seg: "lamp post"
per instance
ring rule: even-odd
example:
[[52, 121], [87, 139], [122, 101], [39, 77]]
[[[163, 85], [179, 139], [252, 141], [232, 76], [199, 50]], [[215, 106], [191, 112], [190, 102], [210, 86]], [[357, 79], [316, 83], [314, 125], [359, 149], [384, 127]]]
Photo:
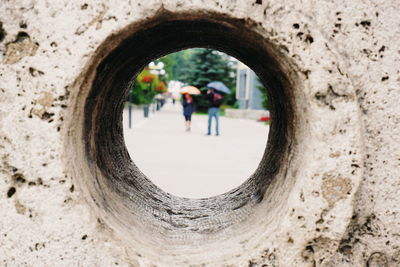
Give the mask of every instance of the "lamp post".
[[[163, 69], [164, 65], [164, 63], [160, 62], [156, 64], [152, 61], [148, 66], [140, 75], [140, 82], [144, 83], [146, 84], [145, 88], [143, 88], [144, 93], [143, 97], [144, 97], [143, 109], [144, 113], [144, 117], [147, 118], [149, 115], [149, 106], [152, 102], [152, 98], [154, 95], [152, 90], [153, 90], [152, 86], [154, 82], [158, 80], [157, 75], [163, 75], [165, 74], [165, 70]], [[154, 88], [157, 92], [159, 82]]]
[[149, 112], [149, 103], [150, 105], [149, 93], [151, 89], [151, 85], [152, 81], [151, 79], [148, 83], [147, 81], [148, 86], [147, 84], [147, 89], [145, 91], [145, 103], [143, 107], [144, 117], [147, 118], [148, 118]]
[[[155, 75], [165, 75], [165, 70], [163, 69], [165, 65], [164, 64], [163, 62], [159, 62], [156, 64], [153, 62], [152, 61], [149, 65], [150, 73], [154, 74]], [[163, 97], [160, 97], [156, 96], [156, 110], [158, 111], [161, 107], [162, 106], [161, 101], [162, 101], [161, 98]]]

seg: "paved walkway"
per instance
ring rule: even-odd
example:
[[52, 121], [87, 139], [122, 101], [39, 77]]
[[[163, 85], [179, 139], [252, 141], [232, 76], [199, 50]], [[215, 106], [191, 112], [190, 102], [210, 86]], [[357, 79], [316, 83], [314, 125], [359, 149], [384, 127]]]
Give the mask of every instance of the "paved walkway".
[[131, 157], [137, 165], [148, 178], [162, 189], [177, 196], [195, 198], [208, 197], [223, 193], [240, 185], [253, 173], [260, 161], [264, 151], [267, 139], [269, 127], [264, 124], [253, 121], [240, 119], [220, 118], [220, 136], [205, 136], [207, 125], [207, 115], [193, 115], [192, 120], [192, 132], [184, 132], [184, 120], [180, 104], [176, 102], [175, 106], [167, 103], [159, 112], [150, 113], [150, 118], [143, 119], [143, 111], [137, 109], [133, 113], [133, 129], [128, 129], [128, 110], [124, 110], [124, 132], [126, 144]]

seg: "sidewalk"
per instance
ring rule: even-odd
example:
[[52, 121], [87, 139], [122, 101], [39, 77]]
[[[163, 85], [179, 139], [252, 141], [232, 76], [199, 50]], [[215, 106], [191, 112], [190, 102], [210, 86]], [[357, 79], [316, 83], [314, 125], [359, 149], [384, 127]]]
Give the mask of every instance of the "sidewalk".
[[207, 115], [192, 115], [192, 132], [184, 132], [184, 120], [180, 103], [173, 105], [168, 103], [159, 111], [150, 113], [150, 118], [144, 119], [142, 110], [134, 110], [133, 115], [133, 129], [128, 129], [128, 110], [124, 109], [124, 134], [127, 147], [132, 159], [141, 170], [160, 188], [170, 193], [178, 196], [196, 198], [207, 197], [223, 193], [240, 185], [252, 174], [259, 164], [266, 145], [269, 127], [263, 123], [247, 120], [220, 117], [220, 136], [215, 136], [213, 127], [211, 136], [206, 136], [207, 128]]

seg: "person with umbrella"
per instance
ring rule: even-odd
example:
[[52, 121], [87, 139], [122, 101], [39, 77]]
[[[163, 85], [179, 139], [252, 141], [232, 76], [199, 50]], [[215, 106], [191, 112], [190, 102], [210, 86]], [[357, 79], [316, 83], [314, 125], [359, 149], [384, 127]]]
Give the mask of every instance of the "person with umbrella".
[[186, 131], [190, 131], [191, 129], [191, 120], [192, 112], [193, 114], [195, 108], [194, 101], [192, 95], [200, 94], [200, 90], [195, 87], [191, 86], [186, 86], [182, 88], [181, 89], [180, 93], [183, 94], [182, 102], [183, 108], [183, 114], [185, 118], [185, 125]]
[[219, 136], [219, 123], [220, 109], [219, 109], [221, 105], [223, 100], [222, 95], [218, 92], [226, 93], [230, 93], [230, 89], [225, 86], [222, 82], [216, 81], [215, 82], [211, 82], [207, 84], [207, 87], [210, 88], [207, 92], [207, 98], [209, 102], [208, 115], [208, 128], [207, 135], [211, 135], [212, 118], [214, 117], [215, 119], [216, 124], [215, 128], [216, 136]]

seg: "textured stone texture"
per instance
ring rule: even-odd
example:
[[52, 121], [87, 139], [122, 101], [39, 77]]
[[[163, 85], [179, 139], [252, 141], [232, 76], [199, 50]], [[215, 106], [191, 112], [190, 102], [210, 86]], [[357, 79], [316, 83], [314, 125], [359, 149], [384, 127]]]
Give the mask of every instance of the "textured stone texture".
[[[400, 201], [397, 194], [400, 189], [400, 121], [399, 98], [400, 23], [397, 1], [301, 1], [297, 2], [236, 0], [214, 1], [210, 0], [118, 1], [16, 1], [2, 1], [0, 9], [0, 149], [1, 153], [0, 170], [0, 262], [2, 266], [153, 266], [221, 265], [240, 266], [370, 266], [398, 266], [400, 262]], [[139, 22], [164, 13], [173, 16], [184, 13], [213, 18], [223, 17], [242, 19], [247, 30], [256, 32], [273, 44], [277, 58], [285, 62], [287, 74], [293, 79], [295, 133], [284, 169], [261, 196], [254, 194], [256, 201], [209, 223], [218, 230], [220, 220], [228, 222], [232, 218], [232, 225], [208, 235], [208, 241], [201, 235], [190, 235], [182, 228], [177, 233], [184, 233], [177, 246], [168, 236], [175, 232], [169, 229], [164, 240], [154, 232], [160, 243], [154, 243], [141, 224], [124, 226], [125, 213], [114, 213], [127, 207], [112, 192], [105, 191], [106, 203], [115, 210], [107, 210], [94, 204], [90, 195], [92, 176], [87, 172], [81, 144], [74, 139], [83, 127], [80, 118], [96, 65], [130, 32], [134, 32]], [[82, 165], [73, 160], [75, 154]]]

